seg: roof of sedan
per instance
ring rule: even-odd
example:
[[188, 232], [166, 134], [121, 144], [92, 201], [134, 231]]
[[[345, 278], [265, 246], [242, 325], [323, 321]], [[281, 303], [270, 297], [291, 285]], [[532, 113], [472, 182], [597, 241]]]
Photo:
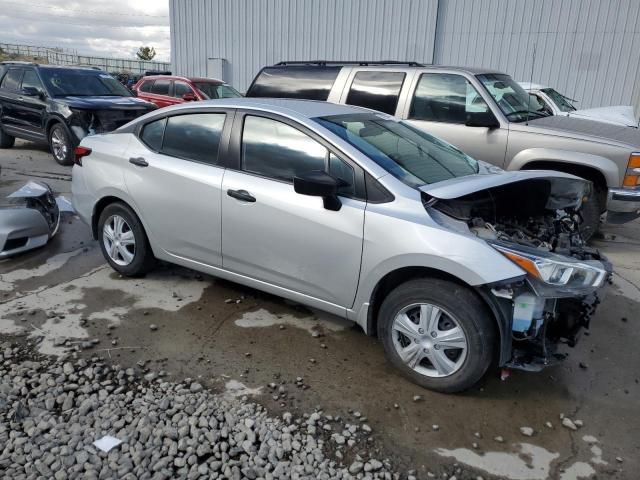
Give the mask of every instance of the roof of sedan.
[[289, 114], [294, 113], [303, 117], [310, 118], [353, 113], [360, 113], [370, 111], [364, 108], [348, 105], [341, 105], [327, 102], [311, 100], [288, 99], [276, 98], [229, 98], [225, 99], [208, 100], [194, 103], [185, 104], [175, 107], [168, 107], [173, 109], [187, 108], [191, 109], [195, 107], [200, 108], [215, 107], [256, 109], [269, 111], [274, 113]]

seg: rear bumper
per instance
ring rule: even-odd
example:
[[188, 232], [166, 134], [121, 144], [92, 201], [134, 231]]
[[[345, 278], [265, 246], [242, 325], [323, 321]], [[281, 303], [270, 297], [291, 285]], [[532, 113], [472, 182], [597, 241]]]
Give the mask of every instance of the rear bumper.
[[634, 219], [640, 217], [640, 190], [620, 188], [610, 188], [608, 191], [607, 206], [607, 216], [609, 222], [616, 223], [625, 223]]

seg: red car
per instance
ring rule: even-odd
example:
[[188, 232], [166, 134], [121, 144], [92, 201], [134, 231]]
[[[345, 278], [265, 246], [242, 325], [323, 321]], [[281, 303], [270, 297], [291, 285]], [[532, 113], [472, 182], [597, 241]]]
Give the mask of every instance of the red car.
[[229, 85], [217, 79], [205, 78], [187, 78], [178, 76], [157, 75], [143, 77], [132, 87], [139, 98], [155, 104], [160, 108], [185, 102], [211, 99], [241, 97], [242, 95]]

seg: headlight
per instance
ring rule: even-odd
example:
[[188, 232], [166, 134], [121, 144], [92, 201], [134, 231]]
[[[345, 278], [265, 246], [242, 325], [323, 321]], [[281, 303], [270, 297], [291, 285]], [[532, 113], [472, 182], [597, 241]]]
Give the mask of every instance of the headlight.
[[607, 270], [602, 266], [601, 262], [595, 261], [582, 262], [578, 261], [572, 261], [568, 258], [553, 254], [539, 255], [509, 248], [502, 245], [493, 244], [491, 245], [523, 269], [534, 279], [555, 287], [566, 287], [567, 289], [598, 288], [604, 284], [608, 274]]

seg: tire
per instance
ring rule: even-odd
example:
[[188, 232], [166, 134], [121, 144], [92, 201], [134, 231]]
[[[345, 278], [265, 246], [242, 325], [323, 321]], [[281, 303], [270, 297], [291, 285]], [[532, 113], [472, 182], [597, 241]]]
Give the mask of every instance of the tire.
[[[421, 278], [408, 281], [392, 290], [382, 303], [378, 318], [378, 336], [382, 341], [387, 358], [402, 374], [413, 382], [427, 389], [447, 393], [457, 393], [471, 388], [483, 377], [492, 362], [496, 348], [496, 326], [486, 307], [471, 289], [451, 281], [432, 278]], [[406, 322], [396, 324], [396, 319], [404, 312], [413, 326], [410, 331], [414, 336], [413, 341], [407, 341], [410, 337], [403, 333]], [[449, 342], [448, 349], [438, 344], [438, 339]], [[430, 325], [428, 320], [423, 323], [419, 319], [423, 317], [436, 319]], [[399, 354], [400, 349], [404, 351], [406, 362]], [[425, 328], [418, 331], [419, 324]]]
[[[102, 211], [98, 223], [98, 239], [103, 255], [112, 268], [122, 275], [132, 277], [144, 275], [154, 267], [156, 261], [150, 246], [147, 236], [139, 219], [128, 205], [118, 202], [109, 205]], [[112, 234], [107, 235], [108, 229], [104, 230], [108, 226]]]
[[13, 147], [15, 143], [15, 137], [9, 135], [3, 131], [1, 127], [0, 128], [0, 148], [4, 149]]
[[602, 202], [606, 197], [603, 192], [602, 189], [594, 186], [592, 193], [582, 207], [580, 213], [582, 216], [583, 221], [580, 227], [580, 231], [582, 238], [586, 241], [590, 240], [598, 231], [600, 226], [600, 219], [601, 215], [604, 210]]
[[49, 146], [52, 154], [57, 163], [64, 166], [69, 166], [74, 164], [74, 146], [66, 129], [62, 124], [57, 123], [49, 130]]

